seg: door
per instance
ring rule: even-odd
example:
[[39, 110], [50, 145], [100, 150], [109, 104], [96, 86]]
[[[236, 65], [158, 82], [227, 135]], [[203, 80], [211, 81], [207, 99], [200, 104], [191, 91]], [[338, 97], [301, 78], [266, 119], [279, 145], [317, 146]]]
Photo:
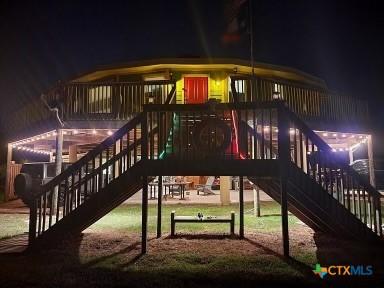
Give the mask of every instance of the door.
[[208, 77], [185, 77], [184, 80], [184, 91], [185, 103], [189, 104], [204, 103], [207, 101], [208, 97]]

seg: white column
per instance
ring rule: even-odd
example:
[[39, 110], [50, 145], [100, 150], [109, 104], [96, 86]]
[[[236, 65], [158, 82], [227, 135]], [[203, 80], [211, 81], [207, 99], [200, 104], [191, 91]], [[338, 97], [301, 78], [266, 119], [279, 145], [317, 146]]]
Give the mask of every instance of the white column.
[[220, 197], [221, 205], [229, 205], [231, 201], [230, 200], [230, 176], [220, 176]]
[[9, 201], [11, 195], [10, 194], [11, 189], [10, 184], [10, 167], [12, 159], [12, 145], [9, 143], [8, 142], [7, 148], [6, 173], [5, 193], [5, 201]]
[[375, 186], [375, 180], [374, 167], [373, 154], [372, 135], [369, 135], [367, 139], [368, 160], [369, 178], [370, 183], [374, 188]]
[[260, 217], [260, 202], [259, 187], [255, 185], [253, 185], [254, 187], [253, 191], [254, 201], [254, 216], [259, 217]]
[[350, 147], [349, 149], [349, 164], [351, 165], [353, 163], [354, 159], [353, 155], [353, 151]]
[[[62, 163], [63, 142], [63, 130], [59, 128], [58, 128], [56, 132], [57, 132], [56, 139], [56, 148], [55, 167], [55, 174], [56, 176], [60, 174], [61, 173]], [[52, 207], [53, 211], [56, 211], [57, 207], [58, 187], [56, 187], [52, 196]]]

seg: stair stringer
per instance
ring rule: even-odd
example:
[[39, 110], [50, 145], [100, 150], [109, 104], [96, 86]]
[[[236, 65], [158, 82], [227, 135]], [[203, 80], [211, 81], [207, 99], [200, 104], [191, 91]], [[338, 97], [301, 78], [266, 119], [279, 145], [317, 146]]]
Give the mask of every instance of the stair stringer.
[[[288, 199], [288, 210], [304, 223], [316, 231], [319, 230], [339, 236], [361, 240], [363, 238], [367, 240], [377, 240], [380, 238], [354, 215], [350, 212], [334, 198], [325, 191], [321, 186], [292, 164], [290, 168], [288, 168], [289, 172], [288, 189], [287, 193]], [[274, 178], [268, 179], [249, 176], [248, 178], [278, 203], [281, 203], [281, 196], [279, 178]], [[326, 207], [319, 206], [318, 197], [325, 197], [327, 203]], [[332, 205], [333, 209], [329, 209]]]
[[111, 182], [99, 192], [96, 193], [69, 214], [39, 236], [32, 244], [32, 248], [43, 245], [44, 247], [51, 242], [55, 243], [56, 241], [64, 239], [68, 237], [80, 234], [85, 229], [100, 219], [112, 210], [139, 191], [142, 187], [143, 173], [144, 166], [142, 161], [137, 162], [137, 163]]

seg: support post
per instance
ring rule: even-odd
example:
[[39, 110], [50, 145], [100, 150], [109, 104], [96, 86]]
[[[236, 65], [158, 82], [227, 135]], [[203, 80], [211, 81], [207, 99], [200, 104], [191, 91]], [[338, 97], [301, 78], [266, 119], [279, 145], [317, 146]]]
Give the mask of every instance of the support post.
[[157, 238], [160, 238], [162, 235], [162, 200], [163, 194], [162, 187], [163, 187], [162, 183], [163, 178], [164, 177], [160, 176], [158, 178], [158, 202], [157, 227]]
[[230, 177], [228, 176], [220, 176], [220, 197], [221, 205], [230, 205]]
[[260, 209], [260, 194], [259, 187], [255, 185], [254, 190], [253, 188], [254, 198], [254, 216], [259, 217], [261, 216]]
[[175, 211], [172, 211], [171, 214], [171, 236], [174, 236], [175, 234]]
[[289, 167], [290, 163], [290, 139], [289, 132], [290, 124], [289, 119], [286, 114], [284, 105], [282, 102], [281, 105], [278, 109], [278, 151], [279, 155], [280, 175], [280, 181], [281, 203], [282, 227], [283, 249], [283, 253], [285, 257], [289, 257], [289, 241], [288, 218], [288, 210], [287, 185], [288, 175], [287, 171]]
[[5, 196], [4, 194], [5, 199], [3, 200], [8, 201], [9, 201], [11, 197], [10, 196], [11, 191], [10, 182], [10, 178], [12, 155], [12, 146], [9, 142], [7, 146], [7, 148], [6, 173], [5, 192]]
[[37, 210], [35, 198], [31, 203], [30, 207], [29, 224], [28, 243], [29, 246], [31, 246], [36, 238], [36, 234], [37, 216]]
[[243, 176], [240, 176], [239, 179], [239, 215], [240, 213], [239, 220], [239, 234], [240, 238], [244, 238], [244, 205], [243, 184]]
[[143, 176], [143, 182], [142, 180], [143, 185], [142, 192], [142, 248], [142, 254], [145, 254], [147, 250], [147, 237], [148, 217], [148, 180], [147, 176]]
[[370, 184], [374, 187], [375, 187], [375, 183], [374, 164], [372, 139], [372, 135], [369, 135], [367, 139], [367, 140], [368, 161], [369, 177]]
[[71, 163], [75, 163], [77, 160], [77, 146], [76, 144], [74, 145], [70, 145], [69, 148], [69, 162]]
[[233, 235], [234, 235], [234, 231], [235, 227], [234, 229], [235, 223], [235, 212], [233, 211], [231, 211], [231, 217], [230, 230], [230, 234]]
[[[56, 138], [56, 149], [55, 168], [55, 176], [59, 175], [61, 173], [62, 167], [62, 163], [63, 143], [63, 130], [59, 127], [56, 132], [57, 133]], [[54, 190], [54, 192], [52, 196], [52, 207], [53, 213], [56, 213], [58, 196], [58, 186], [56, 186]]]

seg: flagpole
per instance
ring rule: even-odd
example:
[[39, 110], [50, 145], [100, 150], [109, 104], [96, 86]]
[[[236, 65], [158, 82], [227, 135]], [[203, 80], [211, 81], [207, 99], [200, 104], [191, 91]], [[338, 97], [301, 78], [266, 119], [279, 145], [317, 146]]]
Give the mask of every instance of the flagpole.
[[253, 88], [255, 75], [254, 70], [254, 64], [253, 45], [253, 9], [252, 0], [249, 0], [249, 13], [250, 31], [250, 57], [252, 70], [251, 85], [250, 84], [251, 92], [251, 100], [254, 101], [254, 90]]

